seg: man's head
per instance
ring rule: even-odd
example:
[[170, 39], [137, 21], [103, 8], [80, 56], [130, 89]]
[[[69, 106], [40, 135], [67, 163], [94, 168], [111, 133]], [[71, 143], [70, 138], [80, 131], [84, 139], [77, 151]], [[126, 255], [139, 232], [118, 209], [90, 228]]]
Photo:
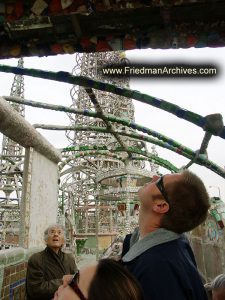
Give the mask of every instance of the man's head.
[[212, 300], [224, 300], [225, 298], [225, 274], [220, 274], [222, 275], [218, 275], [211, 283], [205, 284], [205, 287], [208, 292], [209, 292], [212, 297]]
[[179, 233], [190, 231], [200, 224], [206, 219], [208, 210], [210, 206], [209, 201], [209, 197], [205, 187], [201, 179], [190, 171], [186, 170], [181, 173], [164, 175], [162, 178], [154, 176], [152, 182], [146, 185], [139, 190], [139, 198], [141, 203], [139, 223], [141, 227], [142, 222], [153, 222], [155, 227], [160, 227]]
[[47, 246], [57, 253], [62, 246], [63, 246], [65, 239], [65, 230], [63, 226], [56, 224], [54, 224], [50, 226], [44, 231], [44, 239]]

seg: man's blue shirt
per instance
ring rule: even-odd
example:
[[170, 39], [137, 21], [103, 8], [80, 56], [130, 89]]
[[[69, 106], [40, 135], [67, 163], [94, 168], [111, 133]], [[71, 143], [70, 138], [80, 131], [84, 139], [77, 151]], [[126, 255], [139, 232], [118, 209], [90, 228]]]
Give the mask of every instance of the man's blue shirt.
[[[207, 296], [199, 274], [197, 270], [194, 255], [187, 239], [182, 235], [177, 238], [170, 241], [160, 243], [157, 245], [151, 247], [139, 255], [127, 261], [123, 262], [129, 271], [134, 275], [141, 285], [144, 293], [145, 300], [207, 300]], [[129, 249], [128, 245], [130, 240], [131, 235], [129, 235], [125, 238], [124, 245], [123, 257]]]

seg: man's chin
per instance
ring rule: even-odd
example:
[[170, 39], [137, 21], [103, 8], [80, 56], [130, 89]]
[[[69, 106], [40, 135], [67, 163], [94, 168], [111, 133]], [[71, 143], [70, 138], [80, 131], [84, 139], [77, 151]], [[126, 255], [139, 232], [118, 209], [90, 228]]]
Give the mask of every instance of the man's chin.
[[52, 250], [57, 250], [61, 248], [62, 246], [62, 245], [57, 243], [53, 243], [53, 244], [49, 246]]

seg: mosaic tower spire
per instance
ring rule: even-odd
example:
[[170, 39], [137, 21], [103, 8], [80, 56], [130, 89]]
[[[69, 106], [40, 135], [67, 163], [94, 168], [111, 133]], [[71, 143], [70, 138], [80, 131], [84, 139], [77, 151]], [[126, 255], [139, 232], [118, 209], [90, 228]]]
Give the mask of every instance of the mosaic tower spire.
[[[145, 163], [134, 159], [138, 155], [132, 154], [132, 158], [127, 151], [128, 147], [135, 147], [142, 150], [146, 148], [145, 143], [123, 135], [118, 135], [114, 132], [132, 133], [134, 130], [123, 125], [111, 122], [107, 124], [104, 119], [104, 114], [110, 114], [130, 121], [134, 121], [134, 106], [131, 99], [106, 92], [93, 89], [91, 98], [86, 88], [74, 86], [71, 91], [72, 103], [72, 107], [81, 110], [90, 110], [99, 112], [100, 118], [93, 118], [83, 115], [77, 115], [69, 114], [70, 120], [72, 125], [85, 127], [89, 130], [71, 131], [67, 132], [66, 134], [74, 151], [69, 151], [65, 154], [68, 162], [67, 169], [62, 172], [61, 189], [66, 210], [69, 215], [73, 214], [75, 221], [75, 230], [77, 236], [106, 235], [116, 236], [121, 232], [125, 233], [130, 231], [132, 226], [132, 214], [134, 214], [135, 201], [137, 201], [137, 181], [141, 178], [151, 177], [145, 169]], [[76, 54], [76, 61], [77, 63], [73, 70], [73, 75], [79, 75], [106, 82], [112, 83], [122, 87], [129, 87], [129, 78], [125, 77], [118, 78], [114, 77], [103, 77], [100, 69], [107, 64], [120, 64], [124, 57], [123, 52], [107, 52], [101, 53]], [[82, 149], [90, 149], [90, 155], [86, 156], [80, 155], [80, 157], [75, 159], [74, 155], [75, 151], [82, 151]], [[108, 128], [110, 132], [96, 132], [92, 128], [104, 128]]]
[[[5, 136], [3, 136], [2, 147], [2, 152], [0, 158], [0, 211], [1, 215], [0, 220], [0, 232], [1, 248], [14, 246], [18, 246], [18, 240], [19, 236], [18, 232], [19, 228], [19, 209], [22, 191], [22, 183], [23, 157], [23, 147]], [[10, 96], [18, 97], [24, 100], [24, 77], [21, 75], [15, 75], [12, 85], [11, 89]], [[22, 104], [10, 103], [11, 105], [21, 116], [25, 117], [25, 106]], [[18, 59], [18, 67], [23, 68], [24, 64], [23, 58]]]

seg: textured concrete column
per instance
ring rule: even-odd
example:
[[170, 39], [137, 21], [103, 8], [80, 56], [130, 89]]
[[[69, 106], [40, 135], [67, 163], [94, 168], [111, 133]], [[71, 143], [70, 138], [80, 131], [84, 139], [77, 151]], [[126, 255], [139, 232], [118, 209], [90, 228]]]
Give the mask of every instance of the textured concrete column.
[[[99, 201], [98, 197], [100, 196], [96, 196], [95, 203], [95, 218], [96, 234], [96, 261], [98, 261], [99, 257]], [[97, 186], [97, 195], [99, 195], [100, 190], [101, 186], [99, 183]]]
[[113, 216], [112, 211], [112, 207], [110, 204], [110, 232], [113, 232]]
[[21, 209], [21, 216], [20, 239], [20, 246], [26, 248], [39, 247], [44, 246], [43, 233], [46, 228], [51, 224], [56, 223], [57, 219], [58, 197], [58, 168], [56, 164], [44, 156], [37, 152], [32, 148], [28, 148], [27, 147], [25, 157], [22, 198]]
[[131, 185], [131, 177], [128, 173], [126, 181], [126, 187], [127, 191], [126, 196], [126, 212], [125, 229], [125, 233], [128, 234], [129, 234], [131, 230], [130, 227], [130, 200], [131, 202], [130, 198], [130, 194], [129, 189]]
[[21, 206], [20, 242], [20, 246], [27, 248], [38, 247], [44, 246], [43, 233], [45, 228], [52, 223], [56, 223], [57, 218], [58, 198], [58, 169], [57, 164], [61, 159], [61, 154], [15, 110], [4, 99], [0, 97], [0, 132], [21, 145], [26, 148], [24, 169], [23, 188]]

